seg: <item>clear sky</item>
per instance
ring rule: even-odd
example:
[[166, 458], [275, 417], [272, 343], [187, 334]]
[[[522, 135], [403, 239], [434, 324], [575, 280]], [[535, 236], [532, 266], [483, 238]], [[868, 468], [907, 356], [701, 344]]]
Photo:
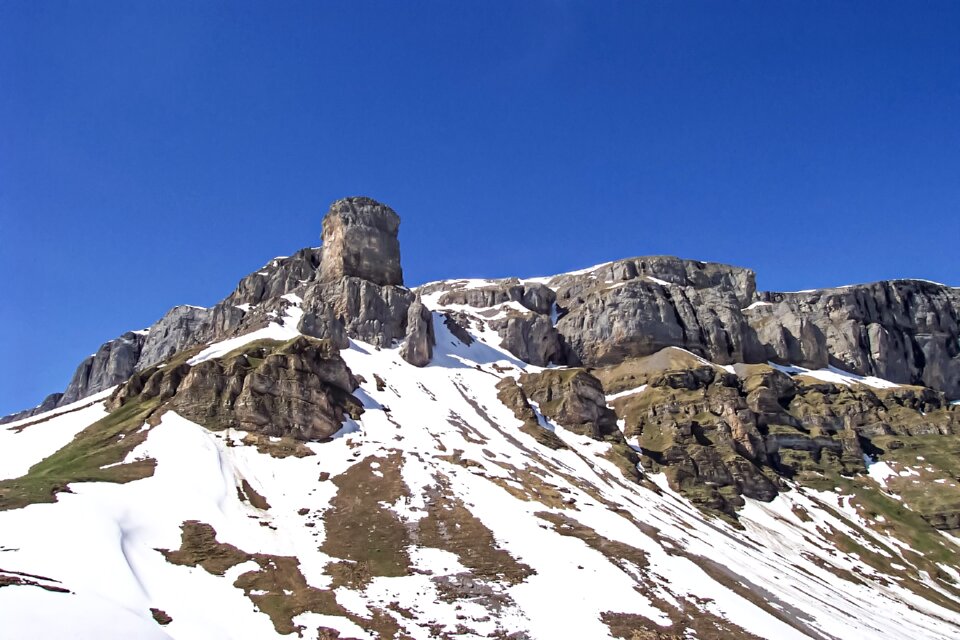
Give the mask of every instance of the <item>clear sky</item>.
[[345, 195], [369, 195], [389, 204], [400, 214], [403, 261], [408, 285], [449, 277], [547, 274], [632, 255], [670, 254], [753, 267], [763, 289], [809, 288], [896, 277], [921, 277], [960, 286], [960, 2], [498, 2], [80, 2], [0, 0], [0, 342], [6, 357], [0, 371], [0, 414], [31, 406], [66, 384], [78, 361], [124, 330], [146, 327], [175, 304], [212, 305], [269, 258], [319, 244], [320, 220], [330, 202]]

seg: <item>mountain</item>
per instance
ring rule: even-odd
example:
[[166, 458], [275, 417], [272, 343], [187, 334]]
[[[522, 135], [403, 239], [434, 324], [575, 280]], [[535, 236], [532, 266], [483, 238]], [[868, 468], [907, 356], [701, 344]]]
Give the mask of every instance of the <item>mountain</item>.
[[212, 308], [176, 307], [146, 330], [124, 333], [81, 363], [66, 389], [34, 408], [4, 419], [0, 443], [0, 636], [15, 638], [615, 638], [657, 640], [680, 638], [960, 638], [960, 290], [925, 281], [901, 280], [812, 291], [758, 292], [750, 269], [663, 256], [631, 258], [551, 277], [441, 281], [410, 289], [403, 285], [397, 213], [368, 197], [335, 202], [323, 221], [322, 246], [273, 259]]

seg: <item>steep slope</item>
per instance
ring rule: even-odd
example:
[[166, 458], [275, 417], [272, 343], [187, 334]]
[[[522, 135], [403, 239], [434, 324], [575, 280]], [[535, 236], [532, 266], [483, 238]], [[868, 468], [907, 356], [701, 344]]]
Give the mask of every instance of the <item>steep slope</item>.
[[[549, 278], [439, 282], [410, 291], [402, 285], [395, 213], [370, 199], [336, 202], [324, 222], [324, 247], [274, 261], [213, 309], [177, 308], [138, 339], [137, 357], [99, 361], [99, 393], [7, 423], [0, 433], [0, 618], [10, 637], [71, 638], [430, 638], [952, 638], [960, 635], [960, 456], [960, 407], [950, 403], [956, 357], [945, 344], [956, 332], [955, 292], [939, 285], [866, 287], [887, 306], [847, 302], [844, 294], [794, 294], [756, 294], [750, 270], [669, 258], [633, 259]], [[857, 350], [881, 342], [845, 343], [852, 326], [922, 354], [899, 369], [885, 364], [889, 348], [854, 367]], [[805, 336], [812, 325], [825, 337], [780, 353], [752, 317], [756, 308], [785, 329], [776, 335]]]

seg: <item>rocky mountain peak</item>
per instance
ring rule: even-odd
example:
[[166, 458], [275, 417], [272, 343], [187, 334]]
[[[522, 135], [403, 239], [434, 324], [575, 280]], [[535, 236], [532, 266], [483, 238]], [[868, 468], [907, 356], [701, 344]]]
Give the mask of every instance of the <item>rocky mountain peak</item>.
[[391, 208], [368, 197], [350, 197], [338, 200], [332, 204], [322, 223], [323, 256], [320, 267], [320, 281], [335, 281], [345, 276], [361, 278], [379, 285], [403, 285], [398, 234], [400, 218]]

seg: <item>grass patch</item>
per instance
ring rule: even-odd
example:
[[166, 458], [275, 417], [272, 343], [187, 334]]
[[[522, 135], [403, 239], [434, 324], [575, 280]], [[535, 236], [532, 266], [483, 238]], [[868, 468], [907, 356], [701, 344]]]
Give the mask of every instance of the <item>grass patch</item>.
[[228, 569], [245, 562], [254, 561], [258, 568], [241, 574], [234, 582], [234, 586], [240, 588], [259, 610], [269, 617], [277, 633], [286, 635], [295, 633], [300, 636], [305, 628], [294, 623], [294, 618], [307, 611], [328, 615], [345, 617], [384, 638], [394, 638], [398, 631], [398, 625], [390, 616], [374, 609], [372, 618], [362, 618], [346, 610], [337, 603], [333, 590], [319, 589], [308, 584], [300, 569], [299, 560], [295, 557], [248, 553], [232, 545], [217, 541], [216, 532], [210, 525], [196, 521], [186, 521], [181, 526], [181, 548], [175, 551], [159, 550], [173, 564], [187, 566], [200, 566], [209, 573], [222, 576]]
[[56, 493], [67, 491], [69, 483], [84, 482], [105, 482], [124, 483], [152, 476], [156, 460], [149, 459], [123, 463], [129, 452], [145, 440], [150, 427], [141, 429], [159, 406], [159, 400], [131, 402], [81, 431], [72, 441], [50, 456], [31, 467], [25, 475], [18, 478], [0, 481], [0, 510], [17, 509], [31, 504], [56, 502]]
[[402, 458], [398, 451], [385, 458], [368, 457], [349, 468], [346, 472], [332, 479], [339, 489], [324, 517], [326, 536], [320, 550], [341, 560], [327, 566], [333, 578], [333, 589], [343, 585], [356, 589], [364, 588], [375, 576], [395, 577], [410, 575], [410, 560], [407, 550], [410, 540], [407, 528], [393, 511], [382, 504], [393, 504], [409, 494], [400, 474]]
[[269, 437], [258, 433], [250, 432], [243, 436], [242, 443], [248, 446], [255, 446], [258, 452], [280, 459], [291, 457], [301, 458], [315, 455], [314, 451], [300, 441], [288, 436], [276, 437]]

